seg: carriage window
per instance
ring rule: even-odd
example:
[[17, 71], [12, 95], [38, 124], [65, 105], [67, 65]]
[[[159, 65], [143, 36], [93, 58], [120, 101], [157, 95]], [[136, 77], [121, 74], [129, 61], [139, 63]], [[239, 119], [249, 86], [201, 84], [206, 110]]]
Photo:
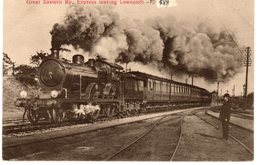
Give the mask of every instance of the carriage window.
[[152, 83], [153, 82], [149, 81], [149, 86], [150, 90], [153, 90]]
[[144, 87], [144, 85], [143, 81], [138, 81], [138, 83], [139, 91], [143, 91]]
[[162, 84], [162, 90], [160, 91], [165, 92], [165, 85], [163, 81]]
[[129, 90], [130, 92], [132, 89], [132, 80], [130, 79], [128, 79], [125, 84], [125, 88]]
[[129, 84], [131, 91], [134, 90], [134, 84], [133, 80], [130, 80], [130, 86]]
[[133, 79], [134, 91], [138, 91], [138, 82], [134, 80]]

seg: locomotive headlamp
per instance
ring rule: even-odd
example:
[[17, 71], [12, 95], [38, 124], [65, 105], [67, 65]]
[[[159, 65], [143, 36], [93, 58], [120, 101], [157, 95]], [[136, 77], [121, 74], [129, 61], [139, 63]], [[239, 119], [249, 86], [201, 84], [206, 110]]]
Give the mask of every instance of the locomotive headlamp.
[[58, 92], [56, 90], [52, 90], [54, 91], [51, 91], [51, 96], [52, 98], [56, 98], [58, 96]]
[[23, 91], [20, 92], [21, 99], [22, 98], [26, 98], [27, 96], [27, 92], [23, 90]]

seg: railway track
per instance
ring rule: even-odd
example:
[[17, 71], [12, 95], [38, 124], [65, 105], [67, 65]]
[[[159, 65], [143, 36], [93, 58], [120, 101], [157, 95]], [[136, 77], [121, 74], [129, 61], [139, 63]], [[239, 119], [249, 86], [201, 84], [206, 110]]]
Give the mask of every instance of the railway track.
[[[233, 112], [233, 114], [235, 114], [246, 117], [253, 118], [254, 116], [252, 112], [252, 114], [240, 112], [235, 112], [237, 111]], [[231, 112], [231, 114], [232, 114], [232, 113]]]
[[[164, 123], [166, 123], [172, 120], [172, 118], [163, 121], [166, 117], [170, 117], [169, 116], [165, 116], [163, 117], [162, 117], [155, 122], [154, 122], [153, 126], [148, 129], [142, 134], [138, 137], [134, 139], [129, 143], [119, 150], [105, 159], [105, 161], [117, 160], [118, 158], [119, 157], [125, 154], [127, 150], [128, 150], [136, 144], [138, 143], [146, 137], [150, 135], [153, 131], [157, 127]], [[179, 134], [178, 141], [173, 150], [173, 151], [169, 160], [171, 161], [173, 160], [176, 153], [180, 144], [181, 139], [182, 135], [182, 125], [184, 116], [178, 116], [176, 117], [180, 119], [179, 124]]]
[[77, 127], [77, 129], [73, 128], [65, 129], [67, 130], [60, 129], [54, 132], [54, 133], [50, 132], [46, 132], [46, 135], [42, 136], [42, 134], [35, 134], [35, 136], [30, 136], [28, 139], [28, 136], [19, 136], [19, 138], [13, 137], [8, 137], [8, 136], [3, 139], [3, 149], [13, 148], [16, 147], [33, 144], [55, 139], [77, 135], [93, 131], [98, 130], [115, 127], [126, 124], [137, 122], [144, 120], [161, 117], [161, 116], [178, 115], [185, 115], [185, 113], [194, 113], [197, 111], [201, 111], [199, 110], [204, 109], [204, 107], [196, 107], [198, 108], [194, 108], [179, 110], [171, 112], [167, 112], [156, 114], [149, 114], [141, 116], [130, 118], [119, 119], [119, 120], [115, 122], [115, 121], [102, 122], [94, 124], [91, 124], [86, 127], [87, 126], [81, 127]]
[[252, 116], [250, 116], [239, 113], [235, 113], [230, 115], [232, 116], [245, 119], [253, 120], [255, 118]]
[[[239, 145], [240, 145], [248, 152], [253, 155], [254, 155], [254, 152], [242, 142], [236, 138], [231, 134], [229, 132], [229, 137], [236, 141]], [[205, 119], [204, 119], [199, 116], [195, 114], [195, 116], [199, 118], [199, 119], [203, 121], [209, 125], [210, 125], [216, 129], [219, 130], [221, 130], [219, 127]]]
[[[63, 123], [59, 124], [51, 124], [47, 121], [42, 121], [42, 122], [36, 125], [33, 125], [29, 123], [22, 123], [17, 124], [5, 125], [3, 127], [3, 135], [16, 134], [23, 133], [27, 133], [37, 131], [41, 131], [53, 128], [63, 127], [66, 126], [70, 126], [80, 124], [91, 124], [91, 123], [84, 121], [64, 121]], [[114, 116], [114, 117], [107, 118], [103, 117], [96, 120], [95, 123], [102, 122], [108, 120], [113, 120], [118, 118]], [[134, 117], [136, 116], [143, 115], [142, 113], [137, 115], [125, 116], [128, 117]], [[181, 108], [179, 109], [184, 109], [185, 107]], [[163, 112], [168, 112], [166, 111], [165, 111]]]
[[[36, 125], [33, 125], [29, 123], [22, 124], [18, 124], [3, 126], [3, 135], [16, 134], [27, 132], [31, 132], [41, 130], [47, 130], [47, 129], [63, 127], [67, 126], [71, 126], [79, 124], [92, 124], [85, 121], [66, 121], [60, 124], [52, 124], [48, 122], [50, 121], [44, 121]], [[106, 120], [103, 118], [101, 118], [96, 121], [97, 122], [101, 122]], [[108, 120], [115, 119], [115, 118], [109, 118], [105, 119]]]
[[22, 133], [26, 133], [30, 132], [37, 131], [45, 130], [53, 128], [61, 127], [73, 125], [79, 124], [81, 124], [76, 122], [70, 121], [72, 122], [65, 122], [61, 124], [51, 124], [48, 122], [43, 122], [36, 125], [31, 125], [30, 123], [26, 124], [13, 125], [9, 126], [3, 126], [3, 135], [16, 134]]
[[[253, 130], [243, 127], [237, 124], [231, 123], [231, 122], [228, 124], [235, 126], [239, 128], [244, 129], [248, 131], [253, 132]], [[219, 118], [209, 113], [208, 112], [208, 111], [205, 112], [207, 115], [219, 120]], [[245, 119], [246, 118], [240, 117], [241, 118]], [[251, 120], [250, 118], [249, 120]], [[252, 118], [252, 120], [253, 120], [253, 119]]]
[[36, 125], [32, 125], [29, 123], [25, 123], [27, 124], [18, 124], [3, 126], [3, 135], [6, 135], [14, 133], [26, 132], [35, 130], [39, 129], [43, 129], [45, 125], [49, 125], [45, 123], [43, 123]]
[[[242, 118], [252, 120], [254, 119], [254, 116], [252, 114], [244, 113], [240, 111], [233, 111], [232, 109], [231, 114], [231, 116]], [[215, 109], [214, 111], [214, 109], [211, 111], [218, 113], [220, 113], [218, 112], [220, 111]]]
[[[14, 123], [6, 125], [3, 126], [3, 135], [16, 134], [27, 132], [31, 132], [41, 130], [45, 130], [53, 128], [57, 128], [61, 127], [77, 125], [84, 124], [90, 124], [107, 121], [117, 119], [119, 118], [115, 116], [113, 117], [108, 117], [110, 118], [104, 117], [102, 117], [98, 119], [94, 122], [90, 122], [82, 120], [77, 120], [65, 121], [59, 124], [48, 123], [50, 122], [48, 121], [43, 121], [35, 125], [33, 125], [30, 123], [29, 122], [25, 123], [20, 123], [16, 124]], [[137, 114], [139, 115], [131, 115], [126, 117], [134, 117], [142, 114]]]
[[178, 141], [173, 153], [170, 159], [170, 161], [173, 161], [179, 147], [182, 137], [183, 133], [182, 135], [182, 128], [184, 117], [182, 117], [181, 120], [180, 127], [180, 131]]
[[2, 121], [3, 126], [9, 126], [13, 125], [26, 124], [30, 123], [26, 118], [24, 121], [21, 119], [6, 119]]

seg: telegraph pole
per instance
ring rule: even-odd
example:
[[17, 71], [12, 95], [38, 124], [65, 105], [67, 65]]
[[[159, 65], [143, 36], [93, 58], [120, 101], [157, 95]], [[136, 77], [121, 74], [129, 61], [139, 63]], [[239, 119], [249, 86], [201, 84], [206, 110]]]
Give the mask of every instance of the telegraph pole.
[[251, 66], [251, 57], [250, 59], [251, 52], [250, 54], [251, 49], [252, 48], [248, 47], [244, 50], [246, 51], [246, 55], [244, 60], [244, 64], [246, 67], [246, 73], [245, 86], [244, 101], [244, 109], [246, 109], [247, 103], [247, 98], [248, 82], [248, 67]]
[[12, 75], [15, 75], [15, 63], [13, 61], [12, 66]]
[[191, 73], [190, 72], [189, 77], [191, 77], [191, 83], [192, 87], [193, 85], [194, 81], [193, 83], [194, 79], [194, 75], [195, 74]]
[[235, 85], [233, 85], [233, 87], [232, 92], [234, 98], [235, 96]]
[[219, 96], [219, 82], [217, 82], [217, 92]]

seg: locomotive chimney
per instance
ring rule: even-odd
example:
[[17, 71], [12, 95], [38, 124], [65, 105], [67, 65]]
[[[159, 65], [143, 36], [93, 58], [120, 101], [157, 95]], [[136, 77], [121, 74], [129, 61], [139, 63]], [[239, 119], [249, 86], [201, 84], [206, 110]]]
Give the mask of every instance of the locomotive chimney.
[[59, 53], [60, 49], [58, 48], [53, 48], [49, 49], [51, 50], [51, 56], [55, 58], [59, 58]]
[[73, 63], [76, 64], [80, 64], [80, 65], [84, 64], [84, 56], [79, 54], [77, 54], [73, 56], [72, 59]]

